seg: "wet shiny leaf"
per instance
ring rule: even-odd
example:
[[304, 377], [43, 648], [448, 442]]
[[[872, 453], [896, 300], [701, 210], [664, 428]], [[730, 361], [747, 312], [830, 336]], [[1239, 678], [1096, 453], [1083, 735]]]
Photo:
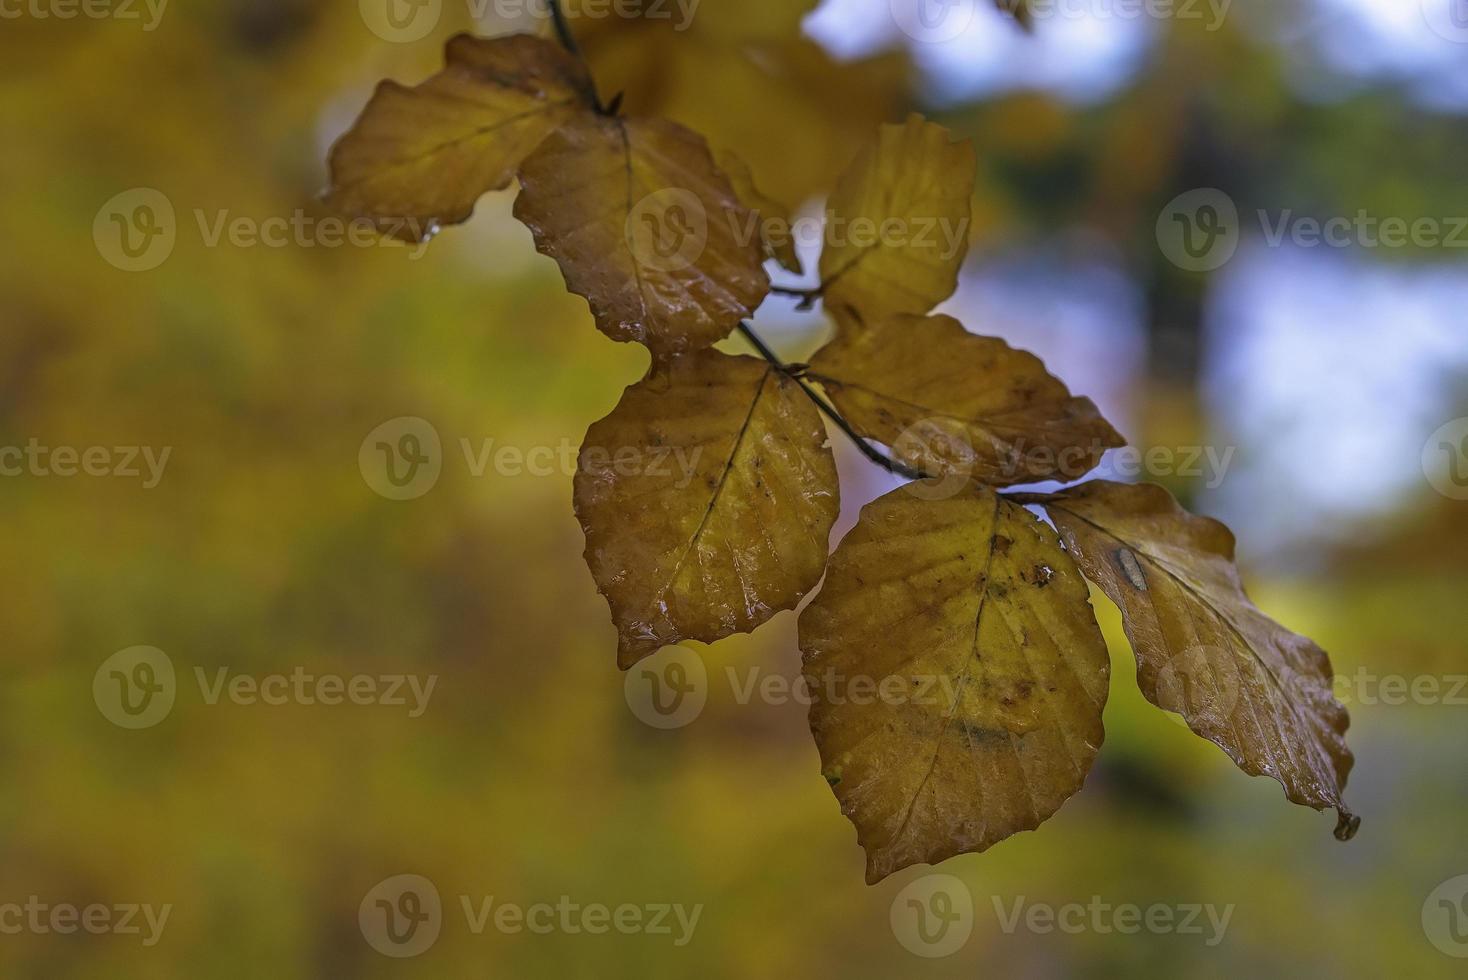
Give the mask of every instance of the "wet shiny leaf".
[[1195, 733], [1220, 746], [1244, 772], [1276, 778], [1292, 803], [1338, 810], [1337, 838], [1351, 838], [1361, 821], [1344, 805], [1342, 795], [1354, 759], [1344, 740], [1350, 717], [1332, 695], [1333, 672], [1327, 654], [1311, 640], [1287, 630], [1263, 614], [1247, 597], [1234, 558], [1234, 536], [1222, 523], [1187, 513], [1163, 487], [1095, 481], [1040, 499], [1085, 573], [1119, 606], [1138, 661], [1138, 682], [1147, 700], [1181, 714]]
[[756, 217], [737, 197], [726, 176], [718, 170], [702, 137], [672, 122], [654, 119], [624, 119], [588, 114], [570, 122], [548, 137], [524, 163], [514, 215], [531, 229], [538, 249], [558, 262], [570, 291], [586, 297], [599, 329], [615, 340], [642, 342], [658, 357], [701, 349], [727, 336], [763, 299], [769, 289]]
[[971, 334], [956, 320], [947, 316], [894, 315], [868, 326], [849, 326], [810, 360], [810, 376], [827, 390], [836, 406], [861, 434], [887, 444], [901, 460], [932, 476], [967, 476], [987, 485], [1002, 486], [1051, 479], [1075, 479], [1094, 469], [1106, 449], [1126, 444], [1088, 398], [1073, 397], [1033, 354], [1013, 349], [999, 339]]
[[1080, 788], [1103, 740], [1102, 714], [1110, 672], [1107, 651], [1088, 599], [1087, 585], [1049, 527], [986, 488], [972, 486], [945, 500], [923, 500], [900, 487], [868, 505], [832, 557], [823, 589], [799, 618], [804, 677], [815, 698], [809, 716], [826, 777], [866, 851], [869, 883], [908, 866], [986, 849], [1012, 834], [1037, 827]]
[[827, 205], [825, 244], [818, 266], [828, 308], [853, 307], [867, 323], [898, 313], [925, 314], [956, 289], [958, 270], [967, 251], [976, 158], [971, 142], [952, 142], [949, 131], [914, 114], [904, 124], [880, 126], [878, 141], [861, 154], [841, 178]]
[[792, 608], [819, 580], [827, 558], [829, 532], [840, 508], [836, 472], [820, 414], [795, 383], [759, 359], [706, 351], [675, 358], [627, 391], [610, 415], [591, 426], [581, 450], [575, 484], [575, 508], [587, 538], [586, 560], [610, 607], [619, 638], [619, 664], [625, 669], [665, 645], [687, 640], [710, 642], [734, 633], [751, 631], [777, 612]]
[[329, 161], [331, 184], [325, 202], [340, 213], [372, 220], [385, 233], [413, 242], [429, 236], [438, 226], [466, 221], [481, 194], [508, 186], [522, 160], [555, 128], [579, 113], [589, 112], [595, 96], [584, 66], [551, 41], [524, 34], [485, 40], [458, 34], [446, 46], [444, 70], [412, 89], [389, 80], [381, 82], [356, 123], [333, 147]]

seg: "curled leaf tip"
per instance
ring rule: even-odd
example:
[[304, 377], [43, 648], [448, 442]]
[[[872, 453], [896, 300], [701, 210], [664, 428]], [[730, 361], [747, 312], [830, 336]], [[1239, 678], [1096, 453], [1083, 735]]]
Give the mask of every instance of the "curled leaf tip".
[[1344, 810], [1338, 810], [1338, 822], [1334, 832], [1335, 838], [1343, 842], [1353, 839], [1359, 829], [1361, 821], [1360, 817]]

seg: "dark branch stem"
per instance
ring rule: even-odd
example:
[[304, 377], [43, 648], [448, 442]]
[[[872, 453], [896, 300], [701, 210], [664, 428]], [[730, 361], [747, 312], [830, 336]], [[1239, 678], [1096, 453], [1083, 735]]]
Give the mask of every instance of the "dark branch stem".
[[559, 41], [566, 50], [574, 56], [580, 58], [580, 52], [563, 11], [560, 0], [547, 0], [556, 33]]
[[810, 309], [816, 301], [822, 297], [824, 290], [824, 286], [820, 286], [809, 289], [803, 289], [772, 284], [769, 291], [773, 294], [797, 298], [801, 301], [798, 308], [803, 309]]
[[824, 415], [844, 433], [870, 461], [889, 472], [913, 480], [929, 479], [928, 475], [886, 455], [857, 433], [843, 416], [789, 366], [782, 362], [746, 322], [741, 321], [738, 328], [740, 333], [758, 352], [774, 368], [793, 380]]

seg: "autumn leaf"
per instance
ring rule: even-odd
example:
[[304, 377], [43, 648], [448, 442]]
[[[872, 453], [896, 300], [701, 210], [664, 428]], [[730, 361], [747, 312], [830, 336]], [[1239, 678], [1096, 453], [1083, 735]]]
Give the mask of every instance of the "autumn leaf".
[[734, 152], [726, 150], [718, 153], [718, 164], [727, 176], [739, 200], [756, 215], [759, 221], [760, 235], [766, 255], [792, 274], [800, 275], [804, 270], [796, 248], [790, 209], [765, 195], [756, 185], [750, 167]]
[[329, 164], [331, 184], [324, 198], [330, 208], [353, 217], [370, 219], [386, 233], [412, 242], [428, 238], [442, 225], [466, 221], [479, 197], [487, 191], [504, 188], [511, 182], [520, 163], [551, 131], [579, 113], [589, 112], [594, 102], [592, 84], [583, 64], [551, 41], [526, 34], [485, 40], [458, 34], [447, 43], [444, 70], [412, 89], [391, 81], [382, 81], [355, 124], [331, 149]]
[[905, 124], [881, 126], [877, 143], [861, 154], [840, 180], [827, 205], [825, 246], [818, 264], [827, 308], [853, 307], [867, 323], [898, 313], [925, 314], [956, 289], [958, 271], [967, 250], [976, 159], [971, 142], [953, 143], [946, 129], [912, 114]]
[[829, 532], [839, 510], [837, 475], [822, 420], [811, 402], [791, 379], [756, 358], [704, 351], [673, 359], [627, 390], [612, 414], [592, 425], [582, 446], [574, 488], [575, 509], [587, 537], [586, 559], [601, 592], [606, 595], [619, 636], [619, 664], [625, 669], [664, 646], [686, 640], [712, 641], [737, 632], [749, 632], [780, 610], [791, 609], [819, 581], [827, 556]]
[[971, 477], [982, 484], [1001, 486], [1051, 479], [1075, 479], [1095, 468], [1106, 449], [1126, 444], [1088, 398], [1076, 397], [1030, 353], [1013, 349], [997, 338], [973, 335], [952, 317], [897, 314], [869, 326], [847, 328], [810, 360], [809, 377], [822, 384], [841, 413], [862, 435], [885, 443], [900, 460], [929, 475]]
[[777, 199], [795, 205], [828, 190], [841, 171], [870, 138], [874, 128], [901, 110], [911, 66], [906, 55], [893, 52], [841, 63], [809, 38], [800, 37], [799, 19], [817, 4], [776, 2], [703, 4], [685, 26], [664, 4], [661, 18], [579, 18], [575, 34], [603, 92], [625, 94], [625, 104], [638, 114], [670, 118], [703, 134], [714, 146], [735, 148], [760, 177], [762, 188]]
[[1014, 833], [1037, 827], [1079, 789], [1103, 740], [1102, 713], [1107, 694], [1109, 661], [1082, 576], [1049, 527], [987, 488], [973, 486], [946, 500], [921, 500], [901, 487], [870, 504], [831, 558], [824, 586], [799, 619], [804, 678], [814, 698], [809, 717], [825, 775], [867, 854], [867, 881], [874, 882], [903, 867], [985, 849]]
[[531, 229], [538, 249], [558, 262], [570, 290], [587, 298], [599, 329], [616, 340], [641, 342], [659, 358], [706, 347], [727, 336], [762, 300], [769, 289], [755, 215], [738, 200], [727, 178], [718, 170], [702, 137], [666, 120], [588, 115], [572, 120], [549, 136], [522, 166], [514, 215]]
[[1195, 733], [1221, 747], [1245, 773], [1275, 777], [1292, 803], [1338, 810], [1337, 838], [1353, 837], [1360, 822], [1344, 805], [1342, 795], [1354, 759], [1344, 740], [1349, 721], [1346, 709], [1332, 697], [1332, 670], [1327, 654], [1311, 640], [1285, 629], [1262, 613], [1246, 596], [1234, 558], [1234, 536], [1221, 522], [1189, 514], [1161, 486], [1094, 481], [1056, 494], [1032, 498], [1044, 505], [1084, 572], [1119, 606], [1138, 662], [1138, 684], [1148, 701], [1181, 714]]

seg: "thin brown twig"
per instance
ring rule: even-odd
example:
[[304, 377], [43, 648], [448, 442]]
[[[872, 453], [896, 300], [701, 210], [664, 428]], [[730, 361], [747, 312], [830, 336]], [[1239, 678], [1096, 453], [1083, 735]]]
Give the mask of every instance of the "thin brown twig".
[[927, 474], [884, 454], [854, 430], [850, 423], [793, 369], [782, 361], [763, 341], [746, 322], [740, 321], [738, 329], [741, 334], [756, 350], [761, 356], [777, 370], [794, 381], [823, 414], [845, 434], [870, 461], [891, 473], [913, 480], [931, 479]]
[[581, 54], [570, 29], [568, 21], [562, 9], [560, 0], [548, 0], [548, 5], [559, 42], [571, 55], [580, 58]]

